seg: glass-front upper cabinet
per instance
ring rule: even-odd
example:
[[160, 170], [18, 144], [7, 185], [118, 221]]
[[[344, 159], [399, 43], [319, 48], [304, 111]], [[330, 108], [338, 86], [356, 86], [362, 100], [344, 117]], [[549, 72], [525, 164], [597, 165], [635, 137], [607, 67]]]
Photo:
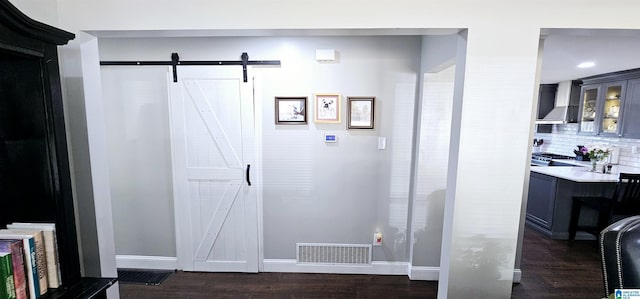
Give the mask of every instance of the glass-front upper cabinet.
[[602, 115], [602, 119], [600, 124], [601, 132], [607, 134], [618, 134], [619, 130], [619, 126], [618, 126], [620, 115], [622, 101], [622, 97], [624, 88], [624, 84], [617, 84], [613, 85], [606, 85], [604, 91], [604, 97]]
[[579, 132], [584, 134], [599, 135], [606, 135], [619, 136], [621, 132], [621, 126], [620, 126], [622, 115], [623, 98], [626, 86], [626, 80], [617, 82], [589, 85], [583, 86], [581, 90], [581, 97], [580, 121]]
[[583, 133], [590, 133], [595, 134], [596, 132], [595, 120], [597, 115], [597, 101], [600, 89], [600, 85], [589, 85], [587, 86], [583, 86], [581, 93], [582, 97], [581, 106], [582, 107], [579, 119], [580, 119], [580, 126], [579, 131]]

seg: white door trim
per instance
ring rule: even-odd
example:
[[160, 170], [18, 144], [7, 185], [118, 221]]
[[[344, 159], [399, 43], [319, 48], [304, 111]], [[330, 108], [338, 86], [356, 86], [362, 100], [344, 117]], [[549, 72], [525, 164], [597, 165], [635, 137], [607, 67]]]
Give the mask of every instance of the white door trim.
[[[190, 209], [188, 205], [183, 203], [179, 199], [188, 197], [188, 190], [183, 185], [176, 183], [182, 180], [185, 180], [187, 176], [186, 169], [181, 167], [177, 167], [175, 152], [185, 152], [185, 144], [182, 142], [170, 142], [171, 148], [172, 175], [173, 179], [173, 192], [174, 214], [176, 242], [176, 248], [177, 266], [179, 270], [193, 270], [193, 265], [189, 262], [193, 260], [191, 252], [185, 248], [191, 241], [191, 229], [183, 219], [189, 219], [189, 213]], [[179, 102], [175, 100], [177, 96], [171, 86], [171, 84], [176, 84], [172, 79], [170, 72], [167, 72], [167, 86], [169, 98], [168, 101], [169, 109], [170, 137], [171, 141], [181, 138], [185, 136], [176, 136], [175, 131], [184, 131], [184, 111], [182, 106]]]
[[255, 74], [253, 77], [254, 106], [255, 134], [255, 143], [256, 172], [257, 176], [256, 183], [257, 184], [256, 189], [257, 194], [256, 198], [257, 202], [258, 216], [258, 272], [264, 272], [264, 250], [263, 201], [263, 171], [262, 124], [263, 120], [262, 113], [263, 109], [262, 92], [262, 82], [259, 75]]

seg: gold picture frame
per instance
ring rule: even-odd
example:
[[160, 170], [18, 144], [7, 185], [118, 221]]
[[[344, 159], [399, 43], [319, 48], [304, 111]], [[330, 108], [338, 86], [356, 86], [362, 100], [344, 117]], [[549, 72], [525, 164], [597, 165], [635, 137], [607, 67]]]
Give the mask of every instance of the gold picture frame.
[[340, 117], [341, 113], [340, 96], [339, 94], [329, 93], [325, 93], [321, 94], [315, 94], [314, 117], [314, 121], [317, 123], [340, 123], [341, 121]]

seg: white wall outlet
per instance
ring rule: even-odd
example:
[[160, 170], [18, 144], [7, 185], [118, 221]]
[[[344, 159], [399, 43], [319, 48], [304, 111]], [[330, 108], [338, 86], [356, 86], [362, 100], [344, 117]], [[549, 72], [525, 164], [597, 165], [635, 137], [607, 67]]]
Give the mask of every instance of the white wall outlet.
[[373, 238], [373, 246], [382, 246], [382, 240], [383, 234], [380, 232], [375, 232]]

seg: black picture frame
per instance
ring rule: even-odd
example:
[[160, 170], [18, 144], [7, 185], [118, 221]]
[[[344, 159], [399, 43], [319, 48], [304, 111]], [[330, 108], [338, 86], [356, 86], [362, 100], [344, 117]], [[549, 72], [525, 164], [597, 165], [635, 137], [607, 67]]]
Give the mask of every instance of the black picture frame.
[[275, 97], [274, 106], [275, 104], [275, 124], [280, 125], [303, 125], [307, 124], [307, 97]]
[[347, 129], [374, 129], [375, 103], [375, 97], [347, 97]]

